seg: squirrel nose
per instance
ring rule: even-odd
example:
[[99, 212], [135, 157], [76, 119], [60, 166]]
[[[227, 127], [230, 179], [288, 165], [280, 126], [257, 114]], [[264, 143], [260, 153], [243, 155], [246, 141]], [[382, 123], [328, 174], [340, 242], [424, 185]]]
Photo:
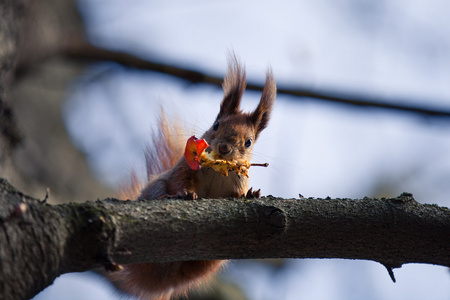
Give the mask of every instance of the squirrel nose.
[[220, 143], [218, 148], [219, 152], [221, 155], [225, 155], [231, 152], [231, 148], [228, 144], [222, 143]]

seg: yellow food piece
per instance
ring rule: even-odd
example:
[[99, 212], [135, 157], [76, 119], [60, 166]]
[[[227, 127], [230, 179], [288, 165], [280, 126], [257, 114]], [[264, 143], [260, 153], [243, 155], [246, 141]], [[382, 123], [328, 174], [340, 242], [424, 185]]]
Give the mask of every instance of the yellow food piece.
[[211, 168], [220, 173], [224, 176], [228, 176], [228, 171], [232, 170], [238, 175], [243, 175], [248, 177], [248, 170], [250, 167], [250, 163], [245, 160], [235, 160], [229, 161], [222, 159], [215, 159], [213, 153], [203, 152], [200, 156], [200, 163], [202, 167], [207, 167]]

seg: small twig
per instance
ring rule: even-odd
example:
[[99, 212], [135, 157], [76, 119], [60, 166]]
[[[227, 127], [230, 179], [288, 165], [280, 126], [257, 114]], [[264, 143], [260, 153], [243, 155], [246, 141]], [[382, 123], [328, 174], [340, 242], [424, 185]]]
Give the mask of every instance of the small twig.
[[46, 194], [44, 199], [40, 201], [43, 203], [46, 203], [49, 197], [50, 189], [48, 186], [46, 189]]
[[397, 282], [396, 281], [396, 279], [393, 271], [393, 267], [392, 267], [388, 265], [383, 264], [387, 270], [390, 277], [393, 283]]
[[267, 163], [251, 163], [250, 166], [258, 166], [263, 167], [267, 167], [270, 165]]

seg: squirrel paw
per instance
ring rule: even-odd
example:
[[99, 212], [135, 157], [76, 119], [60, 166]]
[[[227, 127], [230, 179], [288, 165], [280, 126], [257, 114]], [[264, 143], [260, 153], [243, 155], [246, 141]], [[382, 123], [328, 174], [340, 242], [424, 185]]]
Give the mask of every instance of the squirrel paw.
[[195, 192], [187, 190], [182, 190], [184, 191], [179, 192], [174, 195], [165, 194], [157, 199], [174, 199], [193, 200], [197, 200], [198, 198], [197, 194]]
[[198, 197], [196, 193], [192, 191], [184, 190], [174, 195], [167, 194], [160, 197], [157, 199], [177, 199], [190, 200], [194, 200], [198, 199]]
[[254, 192], [252, 187], [251, 187], [246, 194], [242, 195], [244, 196], [248, 199], [259, 198], [261, 197], [261, 194], [260, 189], [259, 189], [255, 191]]
[[182, 195], [182, 199], [187, 200], [194, 200], [198, 199], [198, 196], [195, 192], [191, 191], [186, 191], [186, 190], [181, 193]]
[[182, 190], [184, 191], [179, 192], [175, 195], [170, 197], [170, 198], [175, 199], [191, 200], [195, 200], [199, 198], [198, 197], [196, 193], [192, 191], [186, 190]]

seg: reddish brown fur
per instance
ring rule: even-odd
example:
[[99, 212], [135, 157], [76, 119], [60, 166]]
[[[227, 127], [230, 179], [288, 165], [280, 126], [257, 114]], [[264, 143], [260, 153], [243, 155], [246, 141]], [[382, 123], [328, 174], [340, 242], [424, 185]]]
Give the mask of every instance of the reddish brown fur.
[[[123, 199], [154, 199], [186, 192], [195, 192], [200, 198], [237, 197], [244, 195], [248, 189], [248, 179], [244, 176], [237, 176], [233, 171], [226, 177], [209, 168], [203, 168], [198, 171], [192, 171], [182, 156], [184, 141], [180, 141], [180, 129], [175, 126], [169, 126], [163, 113], [157, 134], [152, 136], [153, 145], [146, 149], [147, 170], [149, 181], [142, 191], [136, 176], [132, 176], [131, 185]], [[213, 150], [226, 159], [244, 159], [250, 161], [253, 145], [260, 133], [267, 125], [276, 94], [276, 87], [271, 72], [268, 72], [261, 100], [255, 111], [251, 113], [244, 113], [238, 108], [246, 85], [244, 72], [235, 58], [233, 58], [223, 85], [224, 94], [219, 113], [212, 127], [203, 134], [202, 138], [206, 139], [210, 146], [209, 151]], [[181, 262], [136, 264], [126, 265], [124, 270], [112, 274], [111, 278], [123, 291], [137, 296], [142, 299], [153, 299], [158, 300], [169, 299], [173, 296], [185, 293], [189, 288], [206, 280], [220, 269], [225, 261], [209, 261], [185, 261]]]

